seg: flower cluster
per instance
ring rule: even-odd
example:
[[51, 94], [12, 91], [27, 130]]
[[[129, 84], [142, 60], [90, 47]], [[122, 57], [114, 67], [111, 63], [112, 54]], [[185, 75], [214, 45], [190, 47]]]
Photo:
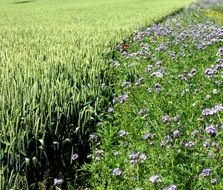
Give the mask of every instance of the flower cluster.
[[135, 152], [137, 153], [132, 153], [129, 155], [130, 163], [133, 164], [142, 163], [146, 161], [147, 157], [145, 153]]
[[215, 105], [215, 106], [211, 108], [207, 108], [202, 111], [202, 115], [205, 116], [212, 116], [218, 113], [223, 111], [223, 107], [222, 104], [217, 104], [219, 105]]

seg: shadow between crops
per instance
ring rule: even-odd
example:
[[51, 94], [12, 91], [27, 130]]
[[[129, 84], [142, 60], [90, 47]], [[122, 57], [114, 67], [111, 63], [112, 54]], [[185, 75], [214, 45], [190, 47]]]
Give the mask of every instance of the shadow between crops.
[[13, 4], [23, 4], [35, 2], [35, 0], [27, 0], [23, 1], [13, 2]]

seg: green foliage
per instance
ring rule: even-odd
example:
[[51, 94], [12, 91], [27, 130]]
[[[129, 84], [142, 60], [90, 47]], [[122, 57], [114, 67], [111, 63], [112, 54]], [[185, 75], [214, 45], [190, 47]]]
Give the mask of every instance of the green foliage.
[[[223, 185], [222, 174], [222, 163], [223, 113], [223, 96], [222, 91], [223, 83], [222, 79], [223, 75], [223, 27], [210, 18], [206, 16], [205, 11], [193, 6], [180, 13], [144, 30], [136, 31], [132, 36], [118, 45], [113, 57], [116, 64], [115, 73], [116, 79], [114, 97], [110, 110], [98, 130], [100, 142], [96, 141], [91, 163], [85, 166], [85, 170], [90, 170], [92, 174], [89, 180], [91, 189], [128, 190], [173, 190], [175, 184], [179, 190], [209, 189], [222, 189]], [[213, 114], [205, 115], [204, 109], [207, 111], [216, 105], [220, 105], [221, 109]], [[158, 175], [160, 180], [155, 182], [150, 178]], [[208, 70], [217, 68], [214, 74], [208, 74]], [[128, 97], [123, 101], [124, 94]], [[208, 127], [214, 130], [210, 132]], [[174, 184], [171, 189], [170, 184]]]

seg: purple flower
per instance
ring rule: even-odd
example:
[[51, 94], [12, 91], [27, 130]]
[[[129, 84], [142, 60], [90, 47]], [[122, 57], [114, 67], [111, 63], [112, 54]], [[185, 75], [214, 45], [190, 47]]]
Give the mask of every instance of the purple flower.
[[194, 145], [195, 145], [193, 141], [189, 141], [185, 143], [185, 147], [190, 148], [194, 147]]
[[130, 159], [133, 160], [137, 160], [138, 159], [140, 154], [139, 153], [139, 152], [135, 153], [131, 153], [129, 156]]
[[149, 132], [144, 135], [144, 140], [145, 140], [149, 139], [153, 137], [153, 134]]
[[143, 153], [141, 153], [139, 157], [140, 162], [144, 163], [143, 162], [147, 159], [147, 156]]
[[173, 140], [171, 136], [170, 135], [166, 135], [168, 136], [165, 136], [165, 141], [168, 143], [172, 142]]
[[163, 77], [164, 73], [162, 70], [159, 70], [155, 72], [150, 75], [151, 77], [155, 77], [154, 76], [159, 78]]
[[95, 160], [97, 161], [101, 160], [101, 158], [103, 155], [104, 151], [102, 150], [97, 149], [95, 153]]
[[130, 163], [133, 164], [137, 164], [139, 162], [143, 163], [143, 161], [144, 163], [147, 158], [146, 154], [145, 153], [141, 153], [137, 152], [136, 153], [132, 153], [129, 155]]
[[165, 124], [166, 123], [170, 122], [170, 118], [171, 119], [168, 115], [164, 115], [162, 118], [162, 120]]
[[79, 155], [77, 154], [73, 154], [71, 159], [73, 160], [77, 160], [79, 157]]
[[110, 108], [112, 107], [108, 108], [108, 113], [113, 113], [114, 112], [114, 108]]
[[152, 65], [147, 65], [147, 69], [146, 67], [145, 72], [150, 72], [152, 69]]
[[124, 94], [119, 97], [121, 103], [123, 103], [127, 100], [128, 96], [128, 94]]
[[221, 38], [223, 38], [223, 29], [222, 29], [218, 32], [218, 36]]
[[182, 81], [188, 81], [188, 77], [184, 74], [180, 74], [179, 76], [178, 74], [179, 79]]
[[119, 136], [122, 137], [124, 137], [128, 135], [128, 133], [124, 130], [120, 130], [119, 132]]
[[155, 66], [159, 67], [160, 65], [161, 67], [162, 61], [158, 60], [157, 62], [156, 60]]
[[151, 176], [149, 179], [152, 183], [156, 183], [161, 182], [161, 180], [159, 176], [160, 175], [153, 175], [155, 176]]
[[62, 184], [64, 180], [62, 179], [60, 179], [54, 178], [54, 186], [59, 185], [61, 185]]
[[112, 172], [112, 175], [115, 176], [120, 176], [122, 174], [122, 170], [119, 168], [114, 168]]
[[217, 53], [216, 55], [220, 57], [222, 57], [223, 55], [223, 48], [220, 48]]
[[218, 104], [220, 105], [216, 105], [212, 108], [207, 108], [202, 111], [202, 115], [206, 116], [210, 116], [211, 114], [211, 116], [218, 113], [218, 112], [222, 112], [223, 111], [223, 107], [222, 104]]
[[207, 78], [209, 78], [216, 74], [217, 72], [217, 70], [209, 68], [208, 67], [205, 71], [205, 74]]
[[117, 98], [113, 98], [112, 102], [114, 105], [117, 101]]
[[206, 177], [210, 176], [211, 170], [210, 168], [205, 168], [207, 169], [203, 169], [200, 175], [204, 177]]
[[177, 186], [173, 184], [174, 185], [171, 185], [163, 189], [164, 190], [177, 190]]
[[205, 128], [205, 130], [209, 135], [214, 136], [217, 134], [217, 129], [212, 125], [208, 126]]
[[147, 115], [148, 111], [147, 109], [140, 109], [138, 113], [140, 114], [138, 115], [143, 115], [141, 116]]
[[166, 50], [167, 48], [167, 46], [163, 43], [161, 44], [160, 45], [158, 48], [154, 49], [159, 52], [162, 51]]
[[179, 130], [175, 130], [173, 133], [174, 138], [175, 137], [179, 137], [180, 135], [180, 131]]
[[205, 45], [203, 44], [198, 44], [197, 47], [199, 49], [204, 49], [205, 47]]

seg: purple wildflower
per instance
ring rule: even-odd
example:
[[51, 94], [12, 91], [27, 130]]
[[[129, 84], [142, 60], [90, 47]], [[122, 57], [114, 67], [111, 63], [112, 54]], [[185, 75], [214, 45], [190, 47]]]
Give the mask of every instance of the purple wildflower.
[[197, 47], [199, 49], [204, 49], [205, 47], [205, 45], [203, 44], [198, 44]]
[[129, 157], [131, 160], [135, 160], [139, 158], [139, 152], [135, 153], [131, 153], [129, 156]]
[[194, 143], [193, 141], [189, 141], [185, 143], [185, 147], [189, 148], [193, 148], [195, 144]]
[[184, 74], [180, 74], [179, 76], [178, 74], [179, 79], [182, 81], [188, 81], [188, 77]]
[[159, 52], [162, 51], [166, 50], [167, 48], [167, 46], [163, 43], [161, 44], [160, 45], [158, 48], [154, 49]]
[[216, 74], [218, 72], [214, 69], [208, 68], [205, 70], [205, 74], [207, 78], [209, 78]]
[[149, 139], [153, 137], [153, 134], [149, 132], [144, 135], [144, 140], [145, 140]]
[[159, 176], [160, 175], [155, 175], [153, 176], [152, 176], [149, 178], [150, 182], [155, 183], [161, 182], [161, 180]]
[[175, 137], [179, 137], [180, 135], [180, 131], [179, 130], [175, 130], [173, 133], [174, 138]]
[[147, 115], [148, 111], [147, 109], [140, 109], [138, 113], [138, 114], [143, 116], [146, 115]]
[[158, 60], [157, 62], [156, 60], [155, 66], [159, 67], [160, 65], [161, 67], [162, 61]]
[[108, 113], [113, 113], [114, 112], [114, 108], [110, 107], [109, 109], [108, 107]]
[[216, 55], [220, 57], [223, 57], [223, 48], [220, 48], [217, 53]]
[[120, 130], [119, 132], [119, 136], [122, 137], [124, 137], [128, 135], [128, 133], [124, 130]]
[[146, 67], [145, 72], [150, 72], [152, 69], [152, 65], [147, 65], [147, 69]]
[[132, 153], [129, 155], [130, 163], [133, 164], [137, 164], [138, 163], [140, 154], [138, 152], [136, 153]]
[[120, 176], [122, 174], [122, 170], [119, 168], [114, 168], [112, 172], [112, 175], [115, 176]]
[[171, 119], [168, 115], [164, 115], [162, 118], [162, 120], [165, 124], [166, 123], [170, 122], [170, 118]]
[[143, 161], [144, 163], [147, 158], [146, 154], [145, 153], [141, 153], [137, 152], [136, 153], [132, 153], [129, 155], [130, 163], [133, 164], [137, 164], [139, 162], [143, 163]]
[[102, 154], [103, 156], [104, 151], [102, 150], [97, 149], [95, 153], [95, 160], [97, 161], [101, 160]]
[[140, 162], [144, 163], [143, 162], [147, 159], [147, 156], [144, 154], [146, 153], [141, 153], [139, 157]]
[[165, 141], [168, 143], [169, 143], [173, 141], [172, 137], [170, 135], [166, 135], [165, 137]]
[[65, 180], [61, 179], [54, 178], [54, 186], [59, 185], [61, 185], [64, 181]]
[[124, 94], [119, 97], [121, 103], [123, 103], [127, 100], [128, 96], [128, 94]]
[[164, 190], [177, 190], [177, 186], [173, 184], [174, 185], [171, 185], [163, 189]]
[[210, 116], [211, 114], [211, 116], [218, 113], [218, 112], [222, 112], [223, 111], [223, 107], [222, 104], [218, 104], [220, 105], [215, 105], [215, 106], [211, 108], [207, 108], [202, 111], [202, 115], [206, 116]]
[[113, 98], [112, 102], [114, 105], [117, 101], [117, 98]]
[[200, 175], [204, 177], [206, 177], [210, 176], [211, 170], [210, 168], [205, 168], [207, 169], [203, 169]]
[[79, 157], [80, 156], [76, 153], [72, 155], [71, 159], [73, 160], [77, 160]]
[[163, 77], [164, 73], [162, 70], [159, 70], [155, 72], [150, 75], [151, 77], [155, 77], [154, 76], [159, 78]]
[[205, 130], [209, 135], [214, 136], [217, 134], [217, 129], [212, 125], [208, 126], [205, 128]]

